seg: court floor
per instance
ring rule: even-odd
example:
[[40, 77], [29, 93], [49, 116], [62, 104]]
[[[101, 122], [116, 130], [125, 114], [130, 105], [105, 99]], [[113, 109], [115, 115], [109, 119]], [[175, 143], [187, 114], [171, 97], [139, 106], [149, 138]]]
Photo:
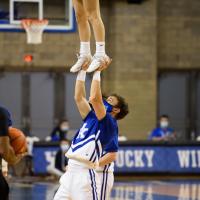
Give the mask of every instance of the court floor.
[[[116, 182], [113, 189], [110, 200], [200, 200], [200, 180], [190, 181], [186, 180], [184, 181], [142, 181], [120, 182]], [[29, 183], [11, 183], [11, 189], [10, 200], [52, 200], [55, 192], [58, 186], [57, 183], [38, 182], [33, 184]]]

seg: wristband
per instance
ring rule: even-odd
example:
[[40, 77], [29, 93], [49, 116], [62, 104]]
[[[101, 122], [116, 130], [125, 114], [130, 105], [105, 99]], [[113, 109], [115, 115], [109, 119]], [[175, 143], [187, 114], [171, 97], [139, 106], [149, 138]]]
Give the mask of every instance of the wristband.
[[94, 80], [100, 81], [101, 79], [101, 75], [100, 77], [101, 72], [99, 71], [95, 71], [93, 75], [93, 80]]
[[77, 80], [81, 81], [85, 81], [86, 77], [86, 71], [82, 70], [81, 69], [78, 73], [77, 78]]

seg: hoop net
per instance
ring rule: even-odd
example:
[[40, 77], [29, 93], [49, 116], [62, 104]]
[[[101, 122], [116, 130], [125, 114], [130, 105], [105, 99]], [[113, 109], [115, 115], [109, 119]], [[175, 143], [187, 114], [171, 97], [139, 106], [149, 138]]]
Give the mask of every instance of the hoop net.
[[45, 20], [26, 19], [23, 19], [21, 22], [22, 27], [26, 30], [27, 36], [27, 43], [30, 44], [40, 44], [42, 41], [42, 35], [45, 28], [48, 24], [48, 20], [44, 19]]

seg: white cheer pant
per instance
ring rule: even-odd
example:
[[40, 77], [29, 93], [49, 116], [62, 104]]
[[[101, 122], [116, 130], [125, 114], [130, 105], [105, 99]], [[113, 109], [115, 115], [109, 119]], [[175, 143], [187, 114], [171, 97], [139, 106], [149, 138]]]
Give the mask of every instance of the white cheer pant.
[[100, 179], [101, 185], [100, 196], [99, 200], [109, 200], [110, 198], [111, 192], [114, 182], [114, 177], [113, 172], [97, 172], [98, 175]]
[[98, 195], [99, 197], [100, 191], [100, 187], [101, 187], [99, 178], [97, 174], [94, 170], [89, 169], [85, 167], [69, 163], [67, 171], [60, 179], [60, 186], [58, 190], [55, 195], [54, 200], [99, 200]]

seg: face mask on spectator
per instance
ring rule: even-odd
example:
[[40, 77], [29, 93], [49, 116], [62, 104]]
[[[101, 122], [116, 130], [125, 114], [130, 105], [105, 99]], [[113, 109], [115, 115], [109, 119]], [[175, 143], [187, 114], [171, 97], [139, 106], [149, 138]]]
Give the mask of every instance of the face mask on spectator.
[[69, 149], [69, 145], [65, 144], [61, 144], [63, 145], [60, 145], [61, 150], [64, 152], [65, 152]]
[[61, 126], [61, 130], [64, 131], [68, 131], [69, 129], [69, 127], [67, 126]]
[[160, 123], [160, 127], [163, 128], [167, 128], [169, 124], [169, 122], [167, 121], [161, 121]]

